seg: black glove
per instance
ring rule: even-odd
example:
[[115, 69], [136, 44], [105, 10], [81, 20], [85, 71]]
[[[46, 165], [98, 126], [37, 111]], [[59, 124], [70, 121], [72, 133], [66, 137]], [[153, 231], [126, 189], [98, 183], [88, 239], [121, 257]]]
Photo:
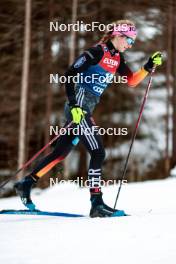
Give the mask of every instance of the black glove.
[[163, 61], [162, 59], [162, 55], [161, 52], [156, 52], [149, 58], [148, 62], [144, 65], [144, 69], [149, 72], [151, 72], [154, 65], [158, 66], [162, 65]]

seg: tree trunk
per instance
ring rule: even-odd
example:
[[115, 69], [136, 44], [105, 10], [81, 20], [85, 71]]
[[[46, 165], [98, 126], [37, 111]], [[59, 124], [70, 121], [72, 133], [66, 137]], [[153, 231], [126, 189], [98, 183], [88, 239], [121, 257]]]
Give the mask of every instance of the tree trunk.
[[[75, 56], [76, 37], [76, 31], [72, 30], [71, 33], [70, 46], [69, 61], [69, 65], [73, 63]], [[77, 17], [77, 12], [78, 0], [73, 0], [72, 3], [72, 23], [73, 25], [76, 21]], [[67, 179], [68, 179], [70, 173], [69, 170], [69, 161], [70, 160], [66, 159], [64, 161], [64, 178]]]
[[[173, 107], [173, 135], [172, 140], [173, 138], [172, 145], [173, 146], [172, 153], [172, 166], [173, 168], [176, 164], [176, 58], [173, 57], [172, 59], [173, 61], [173, 101], [172, 99]], [[173, 16], [173, 56], [175, 56], [176, 52], [176, 16]], [[173, 4], [174, 12], [172, 13], [175, 13], [176, 11], [176, 6], [174, 5]]]
[[[51, 72], [51, 66], [52, 62], [51, 51], [52, 39], [51, 41], [52, 36], [52, 32], [48, 32], [48, 29], [46, 33], [47, 34], [46, 38], [43, 40], [45, 41], [44, 46], [45, 47], [44, 52], [44, 62], [46, 66], [46, 71], [44, 72], [44, 81], [45, 85], [47, 83], [47, 87], [46, 104], [46, 117], [45, 136], [45, 144], [47, 144], [49, 142], [50, 138], [49, 132], [50, 122], [50, 118], [52, 111], [52, 89], [51, 84], [45, 81], [47, 79], [48, 81], [48, 77]], [[50, 0], [49, 3], [49, 12], [47, 21], [46, 25], [46, 29], [49, 22], [50, 21], [52, 21], [53, 13], [53, 0]], [[50, 148], [46, 149], [45, 154], [48, 154], [49, 150], [49, 149]], [[46, 43], [46, 46], [45, 45]]]
[[165, 175], [168, 176], [170, 171], [170, 157], [171, 153], [170, 144], [170, 131], [169, 126], [170, 126], [171, 106], [171, 98], [172, 90], [171, 92], [172, 83], [171, 85], [172, 69], [172, 44], [173, 24], [173, 5], [172, 0], [170, 0], [170, 2], [168, 10], [168, 32], [167, 51], [168, 56], [167, 60], [166, 73], [167, 87], [166, 85], [167, 93], [167, 98], [166, 107], [167, 111], [166, 116], [166, 141], [165, 160]]
[[[69, 65], [73, 63], [75, 56], [76, 39], [76, 31], [72, 30], [71, 32], [70, 47], [69, 61]], [[73, 0], [72, 5], [72, 21], [73, 25], [75, 23], [77, 18], [77, 14], [78, 0]]]
[[26, 0], [25, 11], [25, 18], [24, 39], [23, 60], [22, 78], [21, 91], [20, 112], [20, 117], [19, 134], [19, 138], [18, 167], [21, 167], [25, 160], [25, 155], [26, 135], [26, 129], [27, 103], [28, 85], [29, 75], [30, 55], [30, 45], [31, 39], [30, 41], [31, 35], [31, 4], [32, 0]]

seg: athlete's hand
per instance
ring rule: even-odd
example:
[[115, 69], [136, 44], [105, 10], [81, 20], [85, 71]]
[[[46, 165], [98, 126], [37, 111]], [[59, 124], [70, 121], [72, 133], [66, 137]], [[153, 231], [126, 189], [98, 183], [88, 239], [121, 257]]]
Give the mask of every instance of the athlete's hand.
[[85, 114], [82, 108], [77, 105], [73, 106], [72, 106], [70, 110], [72, 115], [72, 119], [73, 123], [77, 124], [81, 124], [80, 123], [84, 117], [85, 115]]
[[149, 59], [147, 63], [144, 65], [144, 69], [148, 71], [149, 72], [151, 72], [154, 65], [157, 66], [158, 66], [162, 65], [163, 61], [162, 57], [162, 53], [158, 51], [153, 54], [152, 55]]

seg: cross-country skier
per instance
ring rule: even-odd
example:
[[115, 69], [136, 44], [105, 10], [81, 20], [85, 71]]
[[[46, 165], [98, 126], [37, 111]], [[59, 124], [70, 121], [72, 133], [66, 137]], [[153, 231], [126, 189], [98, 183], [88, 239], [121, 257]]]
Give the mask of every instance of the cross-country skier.
[[[72, 121], [74, 126], [82, 127], [83, 130], [94, 127], [95, 123], [92, 117], [93, 110], [100, 100], [100, 98], [105, 89], [109, 86], [114, 75], [127, 76], [127, 84], [132, 87], [137, 86], [151, 71], [154, 64], [157, 66], [162, 64], [162, 59], [159, 52], [155, 52], [144, 66], [136, 72], [133, 73], [127, 65], [122, 54], [123, 52], [132, 47], [135, 41], [137, 33], [134, 23], [128, 20], [115, 21], [113, 26], [106, 32], [104, 36], [98, 44], [84, 51], [67, 70], [66, 77], [75, 76], [79, 73], [82, 73], [83, 80], [75, 84], [72, 78], [66, 84], [66, 92], [68, 100], [65, 105], [65, 113], [67, 121], [65, 127]], [[105, 152], [100, 135], [97, 133], [81, 134], [78, 136], [71, 134], [62, 135], [58, 138], [57, 143], [53, 151], [42, 160], [34, 169], [31, 173], [15, 184], [16, 191], [20, 196], [24, 205], [31, 210], [35, 210], [35, 206], [31, 199], [30, 194], [32, 188], [43, 175], [45, 174], [59, 162], [64, 159], [73, 148], [80, 140], [84, 145], [91, 156], [88, 172], [88, 178], [90, 186], [90, 198], [91, 204], [90, 217], [104, 217], [111, 216], [114, 212], [118, 212], [105, 204], [102, 198], [102, 193], [100, 184], [102, 163], [103, 163], [105, 156]], [[101, 82], [100, 77], [106, 77], [106, 82]], [[97, 77], [94, 81], [92, 77], [95, 73]]]

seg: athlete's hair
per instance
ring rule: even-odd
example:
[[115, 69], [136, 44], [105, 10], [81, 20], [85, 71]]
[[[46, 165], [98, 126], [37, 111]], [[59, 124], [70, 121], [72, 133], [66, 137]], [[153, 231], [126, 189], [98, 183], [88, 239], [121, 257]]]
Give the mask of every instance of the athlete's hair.
[[100, 40], [99, 43], [105, 43], [109, 40], [114, 38], [115, 36], [112, 35], [113, 31], [114, 31], [114, 27], [119, 27], [117, 26], [125, 24], [129, 26], [135, 27], [134, 21], [133, 23], [131, 20], [119, 20], [115, 21], [109, 24], [112, 24], [112, 27], [111, 25]]

